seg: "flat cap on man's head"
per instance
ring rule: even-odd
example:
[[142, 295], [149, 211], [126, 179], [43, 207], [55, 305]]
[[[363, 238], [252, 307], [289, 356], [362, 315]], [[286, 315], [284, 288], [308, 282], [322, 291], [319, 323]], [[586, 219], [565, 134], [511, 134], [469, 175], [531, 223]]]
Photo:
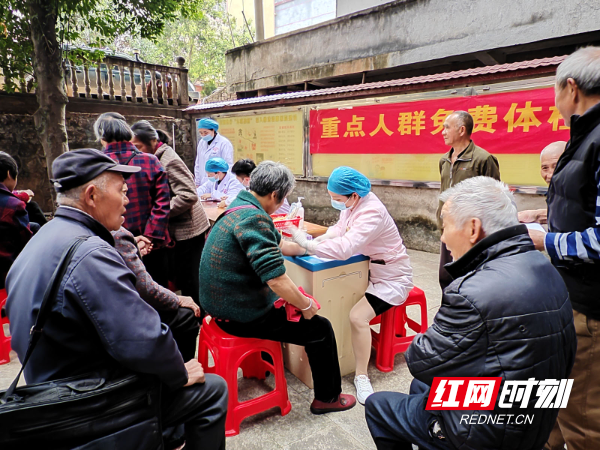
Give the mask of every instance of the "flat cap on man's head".
[[141, 167], [137, 166], [121, 165], [100, 151], [95, 149], [88, 148], [75, 150], [64, 153], [54, 160], [52, 167], [53, 176], [52, 180], [54, 187], [57, 192], [64, 192], [83, 185], [92, 180], [104, 172], [109, 171], [122, 173], [124, 177], [140, 171]]

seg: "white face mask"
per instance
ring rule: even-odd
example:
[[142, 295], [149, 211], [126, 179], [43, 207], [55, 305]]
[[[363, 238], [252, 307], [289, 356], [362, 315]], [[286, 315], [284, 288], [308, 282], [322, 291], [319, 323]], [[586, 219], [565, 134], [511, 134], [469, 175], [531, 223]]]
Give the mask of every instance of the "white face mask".
[[332, 198], [331, 199], [331, 203], [332, 207], [338, 210], [343, 211], [349, 208], [346, 204], [350, 198], [345, 202], [343, 202], [337, 201]]

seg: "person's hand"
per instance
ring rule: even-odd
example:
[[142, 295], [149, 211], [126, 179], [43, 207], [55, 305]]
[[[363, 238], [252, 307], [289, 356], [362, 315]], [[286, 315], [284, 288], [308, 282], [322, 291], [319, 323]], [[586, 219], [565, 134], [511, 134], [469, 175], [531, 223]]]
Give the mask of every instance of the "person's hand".
[[152, 240], [146, 237], [146, 236], [141, 235], [134, 238], [141, 255], [145, 256], [149, 253], [150, 253], [153, 247]]
[[205, 381], [205, 376], [203, 368], [201, 364], [196, 359], [192, 359], [184, 364], [188, 374], [188, 382], [183, 386], [187, 387], [195, 384], [203, 384]]
[[179, 300], [179, 303], [180, 307], [191, 309], [196, 317], [200, 317], [201, 315], [201, 311], [200, 307], [196, 304], [192, 298], [187, 296], [178, 296]]
[[297, 227], [293, 225], [291, 225], [284, 230], [291, 235], [293, 242], [294, 242], [303, 247], [307, 246], [306, 245], [307, 240], [305, 234]]
[[518, 212], [518, 219], [520, 223], [532, 223], [537, 222], [538, 218], [538, 215], [536, 210], [524, 210], [526, 211], [522, 211]]
[[29, 200], [27, 201], [31, 201], [31, 200], [34, 196], [35, 195], [33, 191], [28, 189], [23, 191], [23, 192], [27, 193], [28, 197], [29, 195]]
[[308, 240], [305, 233], [294, 226], [290, 226], [285, 230], [292, 235], [292, 240], [301, 247], [307, 250], [307, 254], [315, 254], [316, 250], [318, 244], [312, 240]]
[[545, 245], [544, 245], [546, 233], [543, 232], [538, 230], [528, 229], [529, 235], [533, 242], [536, 249], [542, 251], [546, 250], [545, 249]]
[[34, 196], [34, 192], [30, 190], [17, 190], [13, 191], [17, 194], [19, 194], [23, 193], [27, 194], [28, 198], [26, 202], [29, 203], [33, 197]]
[[201, 199], [207, 200], [208, 199], [213, 195], [209, 193], [206, 193], [201, 195]]
[[301, 311], [303, 316], [306, 320], [309, 320], [317, 314], [319, 308], [317, 306], [316, 302], [307, 297], [306, 296], [307, 300], [311, 301], [311, 307], [307, 310], [305, 311]]
[[221, 197], [222, 202], [223, 201], [227, 199], [228, 197], [229, 196], [225, 195]]
[[217, 208], [226, 208], [227, 205], [225, 201], [221, 201], [217, 206], [219, 207]]

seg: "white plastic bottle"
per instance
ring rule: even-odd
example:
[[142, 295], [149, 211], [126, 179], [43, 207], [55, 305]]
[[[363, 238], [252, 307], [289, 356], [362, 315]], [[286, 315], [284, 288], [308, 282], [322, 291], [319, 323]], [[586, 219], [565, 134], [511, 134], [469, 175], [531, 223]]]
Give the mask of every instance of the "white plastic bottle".
[[298, 197], [298, 211], [296, 215], [300, 217], [299, 225], [299, 229], [302, 230], [304, 229], [304, 209], [301, 200], [305, 199], [303, 198], [305, 197]]

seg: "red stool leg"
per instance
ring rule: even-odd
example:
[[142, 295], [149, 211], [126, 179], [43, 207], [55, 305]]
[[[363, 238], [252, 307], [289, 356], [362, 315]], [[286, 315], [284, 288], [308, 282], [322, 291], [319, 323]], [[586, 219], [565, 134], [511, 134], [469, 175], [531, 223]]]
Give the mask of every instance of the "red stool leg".
[[[215, 354], [211, 350], [213, 346], [212, 341], [207, 330], [207, 326], [204, 322], [200, 330], [198, 345], [198, 362], [202, 365], [205, 372], [208, 373], [214, 373], [216, 367], [209, 368], [209, 360], [208, 356], [210, 350], [216, 365], [216, 361]], [[210, 372], [209, 369], [212, 369]]]
[[10, 349], [11, 351], [10, 342], [10, 338], [6, 337], [2, 328], [2, 326], [0, 323], [0, 365], [10, 363]]
[[218, 368], [216, 373], [223, 377], [227, 383], [228, 387], [228, 410], [225, 428], [227, 437], [238, 435], [241, 422], [244, 418], [236, 414], [236, 410], [240, 403], [238, 395], [238, 380], [237, 375], [238, 361], [234, 359], [234, 353], [227, 350], [221, 355], [222, 359], [217, 366]]
[[287, 392], [287, 384], [283, 362], [283, 357], [281, 347], [279, 344], [271, 356], [273, 360], [273, 364], [275, 379], [275, 391], [279, 392], [279, 404], [282, 416], [284, 416], [290, 412], [292, 407]]
[[399, 338], [406, 337], [407, 333], [406, 326], [407, 318], [406, 305], [401, 305], [396, 307], [395, 322], [394, 337]]
[[419, 333], [423, 333], [427, 330], [428, 326], [428, 320], [427, 305], [425, 296], [423, 294], [423, 298], [420, 307], [421, 305], [421, 323], [420, 330], [416, 331]]
[[376, 367], [383, 372], [389, 372], [393, 371], [394, 362], [393, 345], [395, 329], [396, 308], [393, 308], [382, 314], [379, 337], [379, 344], [377, 349], [376, 362]]
[[[2, 318], [0, 312], [0, 365], [5, 364], [10, 362], [11, 340], [11, 336], [6, 336], [4, 332], [4, 324], [8, 324], [9, 322], [7, 317]], [[7, 296], [6, 290], [2, 289], [0, 292], [0, 311], [4, 307], [6, 302]]]

